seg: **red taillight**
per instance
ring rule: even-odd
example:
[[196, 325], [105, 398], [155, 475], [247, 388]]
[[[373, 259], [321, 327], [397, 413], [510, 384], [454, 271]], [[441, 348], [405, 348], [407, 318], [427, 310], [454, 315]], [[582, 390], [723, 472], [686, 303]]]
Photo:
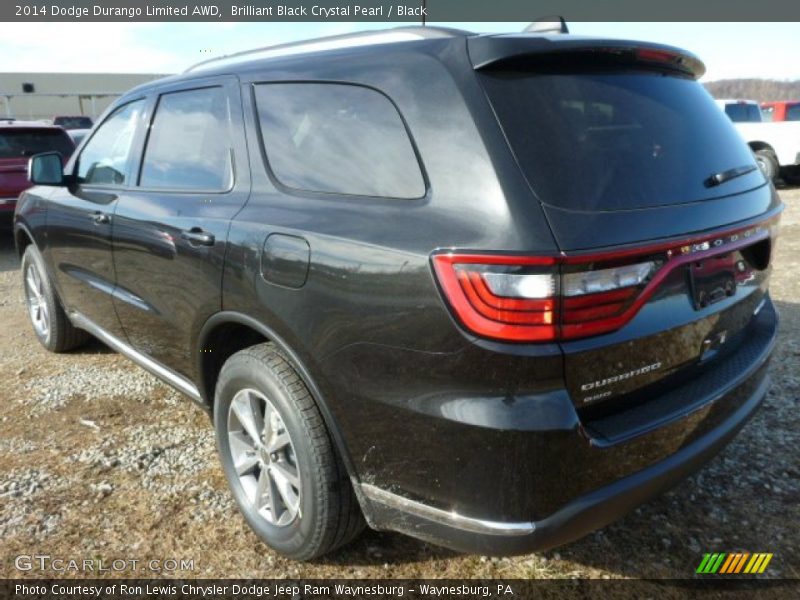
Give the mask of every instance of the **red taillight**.
[[576, 339], [615, 331], [630, 321], [671, 271], [677, 266], [751, 245], [770, 236], [771, 226], [775, 220], [752, 227], [695, 239], [594, 255], [522, 257], [509, 255], [442, 253], [432, 255], [433, 267], [444, 294], [459, 321], [470, 331], [480, 336], [498, 340], [521, 342], [541, 342]]
[[[454, 311], [465, 327], [477, 334], [488, 338], [518, 341], [552, 341], [556, 339], [557, 322], [555, 318], [557, 301], [555, 286], [557, 280], [556, 259], [547, 257], [512, 257], [492, 255], [472, 255], [438, 254], [433, 256], [433, 263], [437, 276]], [[508, 295], [509, 291], [515, 291], [515, 295]]]

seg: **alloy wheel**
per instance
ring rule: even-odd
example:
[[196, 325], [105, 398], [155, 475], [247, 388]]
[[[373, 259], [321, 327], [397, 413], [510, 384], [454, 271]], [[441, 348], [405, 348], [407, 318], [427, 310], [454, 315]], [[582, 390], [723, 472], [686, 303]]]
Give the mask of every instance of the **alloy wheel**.
[[50, 318], [49, 311], [45, 296], [42, 277], [34, 264], [30, 264], [26, 269], [25, 278], [25, 289], [27, 305], [31, 321], [37, 334], [43, 339], [47, 338], [50, 327]]
[[285, 527], [300, 516], [301, 488], [300, 472], [296, 460], [294, 447], [291, 438], [282, 418], [274, 406], [265, 395], [255, 389], [243, 389], [235, 394], [228, 412], [228, 433], [231, 456], [235, 471], [247, 499], [258, 514], [275, 527]]

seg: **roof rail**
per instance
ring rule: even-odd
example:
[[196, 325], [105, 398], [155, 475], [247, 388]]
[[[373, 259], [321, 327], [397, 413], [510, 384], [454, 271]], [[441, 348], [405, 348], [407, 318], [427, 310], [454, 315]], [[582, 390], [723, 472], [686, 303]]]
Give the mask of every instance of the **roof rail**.
[[186, 69], [185, 73], [231, 64], [237, 64], [251, 60], [288, 56], [334, 49], [396, 42], [413, 41], [425, 39], [453, 37], [472, 35], [472, 32], [449, 28], [413, 26], [374, 31], [367, 31], [319, 38], [270, 46], [235, 53], [206, 60], [195, 64]]

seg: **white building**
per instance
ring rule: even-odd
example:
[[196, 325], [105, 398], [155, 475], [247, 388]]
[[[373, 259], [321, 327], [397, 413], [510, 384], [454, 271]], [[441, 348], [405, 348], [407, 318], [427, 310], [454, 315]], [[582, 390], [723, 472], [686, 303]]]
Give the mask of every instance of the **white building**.
[[11, 117], [23, 120], [51, 119], [56, 115], [86, 115], [96, 119], [111, 102], [128, 90], [142, 83], [165, 76], [156, 74], [71, 73], [0, 73], [0, 117]]

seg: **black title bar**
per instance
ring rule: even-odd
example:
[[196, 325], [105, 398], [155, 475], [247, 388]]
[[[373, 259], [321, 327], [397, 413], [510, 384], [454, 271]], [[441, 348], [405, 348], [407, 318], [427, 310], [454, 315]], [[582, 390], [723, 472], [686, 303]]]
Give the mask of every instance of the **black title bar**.
[[194, 3], [181, 0], [151, 0], [144, 2], [133, 0], [4, 0], [0, 5], [0, 21], [54, 22], [87, 21], [188, 21], [355, 22], [359, 21], [392, 22], [422, 21], [423, 17], [428, 22], [487, 22], [506, 21], [529, 22], [548, 15], [560, 15], [571, 21], [800, 21], [800, 3], [795, 0], [682, 0], [525, 0], [270, 0], [216, 1], [212, 3]]

